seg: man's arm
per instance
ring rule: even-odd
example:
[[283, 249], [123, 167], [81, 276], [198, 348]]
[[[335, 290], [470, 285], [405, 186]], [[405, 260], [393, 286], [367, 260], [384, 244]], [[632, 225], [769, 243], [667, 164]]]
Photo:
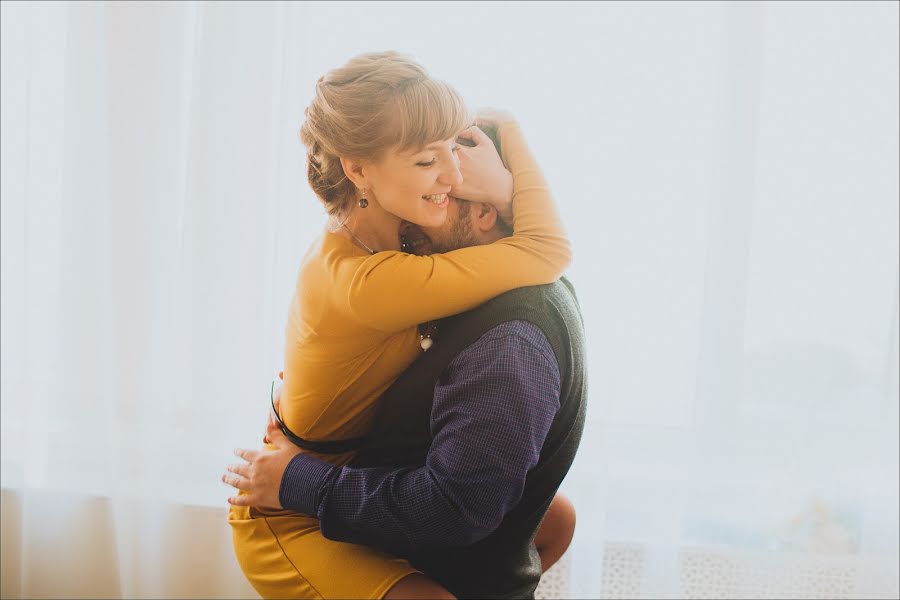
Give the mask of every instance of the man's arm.
[[522, 321], [512, 321], [497, 326], [456, 357], [448, 368], [446, 381], [436, 385], [432, 414], [432, 444], [421, 468], [363, 468], [337, 467], [305, 454], [298, 454], [289, 464], [282, 479], [279, 497], [282, 505], [298, 512], [318, 515], [325, 537], [400, 551], [439, 546], [470, 545], [491, 533], [520, 499], [528, 471], [537, 463], [543, 443], [559, 406], [560, 378], [557, 362], [546, 336], [535, 325]]

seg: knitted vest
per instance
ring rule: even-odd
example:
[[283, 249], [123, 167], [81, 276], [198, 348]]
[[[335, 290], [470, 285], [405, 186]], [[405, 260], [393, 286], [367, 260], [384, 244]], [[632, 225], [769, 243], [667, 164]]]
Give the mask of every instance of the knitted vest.
[[531, 598], [541, 575], [540, 560], [533, 543], [535, 534], [552, 499], [572, 464], [582, 433], [585, 414], [586, 382], [583, 325], [577, 300], [569, 281], [562, 279], [553, 284], [523, 288], [506, 293], [470, 311], [441, 321], [434, 345], [404, 372], [380, 400], [374, 429], [351, 465], [360, 467], [385, 465], [422, 466], [431, 441], [430, 423], [434, 386], [452, 360], [485, 333], [501, 323], [514, 320], [529, 321], [542, 330], [549, 340], [558, 364], [561, 382], [560, 408], [554, 419], [540, 454], [539, 462], [527, 475], [522, 497], [493, 533], [471, 546], [418, 550], [408, 558], [412, 564], [460, 598]]

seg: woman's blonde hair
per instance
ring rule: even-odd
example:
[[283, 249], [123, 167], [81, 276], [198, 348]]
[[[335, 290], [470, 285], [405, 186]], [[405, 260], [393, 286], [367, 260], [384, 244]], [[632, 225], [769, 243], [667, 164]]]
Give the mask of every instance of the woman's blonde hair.
[[339, 157], [378, 162], [389, 149], [404, 151], [420, 148], [435, 141], [449, 139], [470, 124], [471, 117], [461, 96], [448, 84], [431, 78], [422, 66], [409, 57], [392, 51], [363, 54], [353, 58], [346, 64], [329, 72], [318, 80], [314, 99], [305, 111], [306, 119], [300, 130], [300, 138], [307, 150], [307, 173], [311, 187], [332, 215], [341, 212], [356, 196], [354, 184], [345, 176]]

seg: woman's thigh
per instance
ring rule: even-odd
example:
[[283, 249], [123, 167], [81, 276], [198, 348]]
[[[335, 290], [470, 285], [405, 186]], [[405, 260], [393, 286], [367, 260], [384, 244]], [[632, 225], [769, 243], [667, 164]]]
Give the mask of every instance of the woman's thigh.
[[229, 515], [229, 522], [232, 527], [234, 545], [239, 564], [251, 584], [263, 598], [367, 598], [380, 599], [402, 579], [417, 572], [407, 561], [396, 558], [368, 547], [329, 540], [322, 536], [316, 519], [302, 515], [252, 517], [248, 508], [232, 506]]
[[442, 586], [434, 581], [419, 573], [415, 573], [405, 577], [399, 581], [390, 589], [385, 597], [385, 600], [420, 600], [424, 599], [435, 600], [457, 600], [454, 596]]

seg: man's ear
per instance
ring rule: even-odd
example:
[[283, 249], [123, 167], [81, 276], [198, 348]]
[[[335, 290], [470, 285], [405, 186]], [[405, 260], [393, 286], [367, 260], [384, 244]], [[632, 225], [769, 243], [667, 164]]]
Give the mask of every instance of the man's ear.
[[367, 181], [365, 174], [365, 167], [362, 162], [355, 159], [340, 157], [341, 166], [345, 175], [360, 191], [368, 188]]
[[493, 229], [496, 223], [498, 216], [496, 209], [492, 205], [485, 203], [480, 203], [478, 206], [478, 211], [474, 218], [476, 228], [480, 231], [487, 232]]

